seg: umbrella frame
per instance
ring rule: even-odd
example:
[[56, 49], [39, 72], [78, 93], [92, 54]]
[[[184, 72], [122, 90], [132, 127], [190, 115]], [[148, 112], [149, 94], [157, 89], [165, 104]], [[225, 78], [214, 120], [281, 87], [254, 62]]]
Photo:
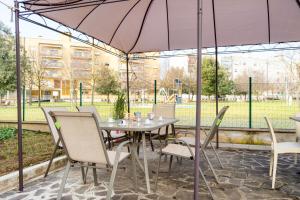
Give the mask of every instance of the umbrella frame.
[[[197, 200], [199, 199], [199, 170], [198, 170], [200, 162], [199, 156], [200, 140], [201, 111], [201, 76], [202, 54], [201, 56], [202, 48], [202, 0], [197, 0], [197, 89], [196, 112], [196, 132], [195, 137], [196, 143], [195, 147], [196, 149], [195, 153], [194, 170], [195, 177], [194, 180], [194, 199]], [[19, 191], [23, 191], [24, 186], [23, 183], [23, 165], [22, 132], [22, 123], [21, 114], [22, 116], [21, 107], [21, 85], [20, 62], [20, 44], [19, 21], [20, 18], [33, 23], [33, 24], [42, 25], [32, 20], [29, 20], [20, 15], [19, 6], [19, 1], [15, 0], [15, 23], [16, 45], [16, 62], [17, 84], [17, 91], [18, 129], [18, 152], [19, 174]], [[129, 58], [128, 54], [125, 54], [126, 58], [127, 89], [127, 96], [128, 112], [130, 112], [130, 105], [129, 88], [130, 90], [129, 81]], [[48, 27], [44, 25], [43, 27], [59, 32], [55, 29]], [[55, 9], [52, 8], [52, 12], [61, 8], [58, 7]], [[106, 52], [114, 54], [105, 49], [100, 49], [106, 51]], [[65, 33], [65, 35], [71, 36], [69, 35]], [[93, 43], [92, 46], [96, 46]], [[78, 37], [74, 39], [79, 39]], [[216, 76], [217, 79], [217, 73]]]

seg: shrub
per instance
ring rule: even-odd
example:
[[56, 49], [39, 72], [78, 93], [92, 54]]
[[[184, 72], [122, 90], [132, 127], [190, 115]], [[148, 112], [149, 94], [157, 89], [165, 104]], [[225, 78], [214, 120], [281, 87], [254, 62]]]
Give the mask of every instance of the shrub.
[[1, 141], [14, 137], [16, 133], [16, 129], [14, 128], [0, 128], [0, 141]]

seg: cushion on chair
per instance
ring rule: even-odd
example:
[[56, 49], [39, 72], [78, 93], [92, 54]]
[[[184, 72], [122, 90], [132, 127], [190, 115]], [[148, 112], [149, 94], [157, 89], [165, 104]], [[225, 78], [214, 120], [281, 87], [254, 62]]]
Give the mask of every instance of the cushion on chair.
[[[177, 156], [187, 158], [191, 158], [193, 157], [190, 152], [187, 146], [184, 146], [180, 144], [168, 144], [164, 149], [163, 147], [162, 152], [165, 154]], [[191, 147], [191, 149], [193, 153], [194, 155], [195, 153], [195, 149]]]
[[[116, 151], [107, 151], [108, 158], [111, 164], [113, 165], [115, 160], [116, 155]], [[129, 157], [130, 153], [126, 152], [121, 152], [119, 160], [119, 162], [121, 162], [128, 157]]]
[[300, 153], [300, 143], [296, 142], [279, 142], [281, 143], [277, 143], [276, 151], [279, 153]]

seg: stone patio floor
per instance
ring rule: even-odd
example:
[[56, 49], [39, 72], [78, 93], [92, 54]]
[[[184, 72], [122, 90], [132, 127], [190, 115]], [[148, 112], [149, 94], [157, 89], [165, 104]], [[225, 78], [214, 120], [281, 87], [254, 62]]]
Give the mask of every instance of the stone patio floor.
[[[205, 173], [215, 195], [216, 199], [225, 200], [234, 200], [245, 199], [254, 200], [271, 199], [276, 200], [300, 199], [300, 164], [294, 164], [294, 155], [287, 154], [279, 157], [276, 186], [275, 190], [271, 190], [271, 179], [268, 175], [270, 152], [266, 151], [244, 150], [220, 149], [219, 153], [225, 168], [221, 169], [211, 151], [209, 155], [220, 179], [220, 184], [216, 183], [212, 175], [211, 171], [207, 168], [207, 164], [202, 160], [201, 165]], [[166, 172], [168, 168], [168, 162], [163, 161], [159, 178], [157, 193], [147, 194], [145, 188], [146, 188], [143, 173], [138, 169], [138, 191], [135, 192], [130, 169], [131, 163], [129, 160], [124, 162], [125, 169], [118, 169], [115, 185], [115, 193], [114, 200], [186, 200], [193, 199], [193, 160], [185, 160], [177, 163], [175, 158], [172, 167], [172, 171], [170, 177]], [[80, 168], [72, 168], [70, 172], [64, 192], [63, 198], [68, 200], [72, 199], [76, 200], [85, 199], [105, 199], [106, 189], [103, 183], [109, 181], [110, 173], [105, 169], [97, 170], [99, 185], [94, 187], [91, 169], [85, 186], [82, 182]], [[0, 199], [16, 200], [43, 199], [56, 199], [57, 194], [63, 172], [63, 170], [51, 174], [46, 178], [41, 178], [25, 185], [24, 192], [20, 193], [15, 190], [0, 194]], [[156, 152], [151, 152], [149, 148], [147, 152], [149, 160], [149, 165], [151, 180], [151, 187], [154, 188], [154, 184], [155, 172], [158, 157]], [[203, 184], [202, 178], [200, 188], [200, 199], [210, 199], [206, 188]], [[142, 155], [140, 155], [141, 160], [142, 162]]]

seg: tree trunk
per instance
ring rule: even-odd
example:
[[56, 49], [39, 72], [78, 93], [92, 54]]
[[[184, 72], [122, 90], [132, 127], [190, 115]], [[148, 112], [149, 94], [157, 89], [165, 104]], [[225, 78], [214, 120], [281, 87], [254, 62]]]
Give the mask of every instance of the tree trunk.
[[29, 104], [31, 107], [32, 103], [32, 85], [30, 85], [29, 90]]
[[41, 86], [39, 82], [38, 89], [39, 92], [38, 97], [38, 107], [41, 107]]
[[94, 95], [95, 85], [93, 82], [92, 87], [92, 94], [91, 101], [91, 105], [94, 105]]
[[110, 103], [110, 94], [108, 92], [107, 97], [107, 102]]

